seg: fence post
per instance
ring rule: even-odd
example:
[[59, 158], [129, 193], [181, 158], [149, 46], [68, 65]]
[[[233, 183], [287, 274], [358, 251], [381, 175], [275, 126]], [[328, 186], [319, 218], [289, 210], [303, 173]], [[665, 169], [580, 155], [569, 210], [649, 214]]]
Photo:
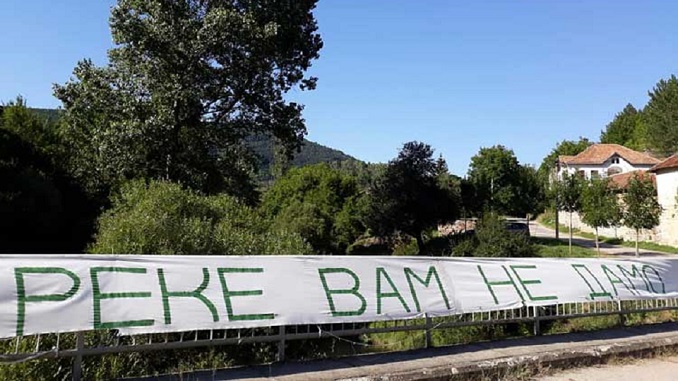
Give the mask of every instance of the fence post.
[[623, 312], [622, 300], [618, 300], [617, 303], [619, 314], [619, 325], [622, 327], [624, 327], [626, 323], [626, 318]]
[[84, 347], [85, 336], [83, 331], [81, 331], [76, 333], [76, 355], [74, 359], [72, 373], [73, 377], [73, 381], [81, 381], [82, 375], [82, 364], [83, 356], [82, 354]]
[[425, 348], [431, 348], [432, 346], [431, 329], [432, 325], [432, 321], [428, 313], [425, 313], [425, 328], [426, 326], [425, 333]]
[[540, 322], [540, 311], [538, 306], [533, 306], [533, 313], [534, 317], [533, 332], [534, 336], [539, 336], [541, 335]]
[[278, 346], [277, 361], [281, 362], [285, 361], [285, 357], [286, 335], [286, 326], [280, 326], [279, 329], [279, 333], [280, 339], [278, 342]]

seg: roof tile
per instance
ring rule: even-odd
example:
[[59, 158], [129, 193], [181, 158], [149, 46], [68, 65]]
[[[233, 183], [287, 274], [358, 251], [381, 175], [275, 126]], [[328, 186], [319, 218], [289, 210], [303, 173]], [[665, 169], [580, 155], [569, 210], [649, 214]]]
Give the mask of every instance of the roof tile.
[[615, 154], [623, 158], [633, 165], [656, 165], [661, 161], [644, 153], [638, 152], [617, 144], [593, 144], [576, 156], [562, 156], [559, 158], [561, 162], [570, 165], [602, 164]]
[[655, 172], [659, 171], [657, 170], [678, 168], [678, 154], [674, 154], [674, 155], [659, 163], [648, 170], [651, 172]]

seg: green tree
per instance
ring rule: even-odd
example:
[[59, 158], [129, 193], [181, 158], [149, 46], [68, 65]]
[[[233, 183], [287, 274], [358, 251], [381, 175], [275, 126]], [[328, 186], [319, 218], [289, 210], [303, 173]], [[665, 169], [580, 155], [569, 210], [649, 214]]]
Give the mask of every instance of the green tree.
[[635, 174], [630, 180], [623, 197], [624, 204], [623, 217], [623, 225], [635, 230], [636, 234], [636, 256], [639, 256], [639, 248], [638, 246], [640, 229], [651, 229], [659, 224], [659, 220], [662, 210], [657, 200], [656, 190], [654, 184], [649, 176], [642, 176]]
[[560, 180], [555, 182], [554, 187], [556, 203], [556, 213], [561, 210], [566, 211], [569, 215], [569, 254], [572, 254], [572, 240], [573, 236], [572, 225], [572, 217], [574, 212], [580, 211], [581, 207], [581, 195], [584, 188], [585, 181], [578, 175], [565, 172]]
[[346, 248], [356, 240], [365, 230], [361, 223], [358, 208], [359, 199], [361, 195], [355, 178], [332, 168], [326, 163], [291, 169], [264, 193], [260, 209], [264, 216], [274, 221], [275, 225], [286, 228], [298, 233], [309, 242], [317, 254], [345, 254]]
[[539, 176], [544, 183], [548, 183], [552, 180], [558, 158], [561, 156], [573, 156], [582, 152], [593, 143], [586, 138], [580, 137], [578, 141], [566, 140], [559, 142], [543, 160], [538, 169]]
[[524, 216], [539, 209], [543, 192], [533, 170], [529, 167], [521, 166], [512, 150], [500, 145], [487, 148], [481, 148], [477, 155], [472, 157], [468, 173], [468, 181], [473, 184], [474, 190], [482, 209], [487, 209], [502, 214], [516, 216]]
[[120, 0], [111, 12], [110, 25], [115, 48], [109, 50], [107, 66], [97, 67], [89, 60], [80, 61], [74, 70], [74, 78], [65, 84], [55, 86], [55, 94], [63, 103], [67, 137], [76, 154], [72, 163], [74, 174], [86, 181], [92, 192], [100, 192], [131, 178], [170, 179], [208, 193], [223, 191], [251, 201], [256, 193], [252, 181], [254, 162], [243, 140], [253, 134], [272, 135], [284, 146], [290, 155], [299, 148], [306, 130], [302, 114], [303, 105], [285, 100], [285, 93], [294, 88], [313, 89], [317, 79], [304, 75], [322, 46], [313, 14], [316, 0], [258, 2], [254, 1], [150, 0]]
[[647, 136], [649, 144], [662, 155], [669, 156], [678, 151], [678, 79], [674, 74], [667, 80], [661, 79], [649, 94], [650, 99], [644, 110], [644, 120], [647, 125]]
[[310, 254], [312, 249], [297, 233], [273, 227], [269, 221], [257, 215], [255, 211], [232, 197], [224, 195], [205, 196], [174, 183], [155, 181], [149, 183], [139, 180], [125, 184], [113, 201], [113, 206], [100, 217], [95, 242], [90, 248], [90, 253], [115, 254], [218, 255]]
[[592, 180], [583, 187], [581, 198], [581, 205], [582, 221], [587, 224], [594, 227], [595, 231], [595, 241], [598, 254], [600, 255], [598, 228], [603, 227], [617, 226], [621, 219], [621, 211], [615, 191], [608, 178], [604, 179], [596, 179]]
[[612, 143], [622, 145], [634, 149], [640, 149], [643, 142], [638, 141], [639, 135], [636, 130], [640, 128], [641, 112], [632, 105], [628, 103], [621, 112], [615, 115], [614, 119], [607, 125], [605, 130], [601, 131], [600, 142], [603, 143]]
[[0, 127], [17, 134], [21, 139], [30, 144], [41, 153], [50, 158], [57, 164], [60, 160], [60, 156], [62, 148], [58, 137], [58, 127], [55, 122], [47, 118], [38, 116], [35, 112], [28, 108], [24, 99], [19, 96], [13, 101], [8, 102], [4, 107], [0, 117]]
[[438, 223], [453, 221], [458, 217], [458, 201], [449, 190], [440, 186], [436, 162], [433, 158], [433, 150], [429, 145], [418, 142], [407, 142], [403, 147], [396, 158], [390, 161], [383, 175], [376, 180], [369, 190], [369, 201], [366, 206], [365, 217], [365, 224], [377, 235], [383, 237], [393, 236], [400, 232], [404, 233], [416, 239], [419, 254], [423, 254], [425, 250], [424, 239], [423, 235], [425, 231], [436, 227]]
[[90, 238], [97, 207], [87, 199], [79, 186], [61, 167], [63, 148], [56, 132], [56, 125], [32, 112], [20, 97], [14, 102], [10, 102], [4, 106], [0, 120], [0, 216], [0, 252], [20, 253], [43, 252], [78, 252], [82, 250]]

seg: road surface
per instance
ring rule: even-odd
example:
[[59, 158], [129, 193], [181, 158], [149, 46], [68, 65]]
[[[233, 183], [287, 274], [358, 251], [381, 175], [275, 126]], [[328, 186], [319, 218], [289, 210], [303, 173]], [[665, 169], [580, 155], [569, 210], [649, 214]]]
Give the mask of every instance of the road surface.
[[674, 381], [678, 379], [678, 356], [672, 356], [670, 357], [662, 357], [651, 359], [640, 360], [630, 364], [615, 364], [570, 370], [554, 374], [555, 375], [537, 378], [537, 381], [617, 381], [622, 380], [645, 381]]

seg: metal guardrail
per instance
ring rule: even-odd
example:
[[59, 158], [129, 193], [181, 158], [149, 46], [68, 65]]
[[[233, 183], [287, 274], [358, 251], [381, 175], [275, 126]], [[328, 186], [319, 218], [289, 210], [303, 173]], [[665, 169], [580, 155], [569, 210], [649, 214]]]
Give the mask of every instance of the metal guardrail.
[[100, 342], [93, 346], [87, 346], [85, 332], [25, 336], [0, 340], [0, 348], [7, 348], [0, 352], [0, 366], [13, 363], [45, 359], [73, 358], [73, 380], [79, 381], [82, 377], [82, 361], [84, 356], [95, 356], [108, 354], [220, 346], [250, 343], [277, 343], [277, 361], [284, 361], [287, 341], [307, 339], [328, 338], [406, 331], [423, 331], [426, 347], [432, 347], [432, 330], [469, 326], [496, 325], [514, 323], [532, 323], [534, 335], [541, 335], [541, 323], [547, 321], [599, 316], [618, 315], [623, 326], [627, 314], [666, 311], [678, 311], [678, 298], [624, 301], [598, 301], [582, 303], [568, 303], [537, 307], [524, 307], [516, 309], [470, 313], [441, 317], [425, 317], [420, 319], [396, 320], [367, 323], [349, 323], [285, 326], [249, 329], [195, 331], [165, 334], [149, 334], [130, 336], [115, 336], [115, 332], [107, 332], [109, 339], [104, 345]]

